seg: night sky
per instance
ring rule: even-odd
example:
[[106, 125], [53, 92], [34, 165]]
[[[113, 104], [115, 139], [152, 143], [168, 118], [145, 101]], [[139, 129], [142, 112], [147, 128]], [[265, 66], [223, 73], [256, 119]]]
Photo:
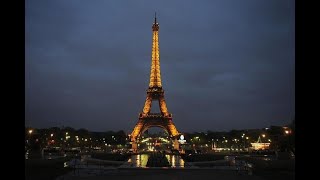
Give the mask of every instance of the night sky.
[[284, 125], [289, 123], [295, 118], [295, 5], [293, 0], [241, 0], [161, 1], [142, 0], [132, 1], [42, 0], [27, 0], [26, 4], [25, 25], [25, 125], [39, 128], [69, 126], [75, 128], [85, 128], [92, 131], [123, 130], [130, 132], [138, 120], [138, 114], [142, 111], [148, 86], [151, 62], [152, 28], [155, 10], [160, 27], [159, 38], [162, 83], [169, 112], [173, 114], [173, 120], [178, 130], [183, 132], [206, 131], [222, 131], [236, 129], [264, 128], [273, 125]]

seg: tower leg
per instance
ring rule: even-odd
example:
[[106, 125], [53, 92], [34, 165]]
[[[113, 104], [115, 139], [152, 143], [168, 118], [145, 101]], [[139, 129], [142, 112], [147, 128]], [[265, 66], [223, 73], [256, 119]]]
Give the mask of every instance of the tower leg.
[[177, 139], [178, 138], [175, 138], [173, 143], [174, 147], [174, 150], [179, 150], [179, 143]]
[[132, 148], [134, 153], [136, 153], [138, 149], [138, 146], [136, 142], [132, 142]]

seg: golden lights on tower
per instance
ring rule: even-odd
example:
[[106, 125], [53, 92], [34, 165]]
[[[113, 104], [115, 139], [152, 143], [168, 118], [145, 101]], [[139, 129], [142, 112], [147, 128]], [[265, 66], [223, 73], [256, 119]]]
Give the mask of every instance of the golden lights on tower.
[[[152, 60], [151, 65], [150, 78], [149, 87], [162, 87], [161, 80], [160, 65], [159, 48], [159, 41], [158, 32], [159, 28], [158, 23], [154, 22], [157, 23], [153, 25], [153, 36], [152, 51]], [[154, 28], [155, 26], [158, 28]]]
[[[176, 128], [172, 121], [172, 115], [168, 111], [164, 97], [164, 92], [162, 88], [160, 67], [159, 38], [159, 26], [155, 15], [155, 20], [152, 26], [153, 35], [152, 38], [152, 48], [151, 63], [150, 76], [149, 87], [147, 91], [147, 97], [142, 111], [139, 115], [139, 119], [131, 134], [131, 140], [136, 142], [137, 137], [146, 130], [151, 127], [159, 127], [164, 129], [169, 132], [171, 137], [179, 135], [179, 133]], [[152, 101], [158, 101], [161, 113], [149, 113], [152, 107]]]

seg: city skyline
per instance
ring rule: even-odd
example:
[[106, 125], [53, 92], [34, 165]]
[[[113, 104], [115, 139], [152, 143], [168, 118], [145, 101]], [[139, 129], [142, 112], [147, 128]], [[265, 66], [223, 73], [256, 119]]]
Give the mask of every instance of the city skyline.
[[90, 3], [82, 1], [59, 1], [26, 1], [26, 43], [25, 77], [26, 85], [26, 125], [39, 128], [58, 126], [69, 126], [75, 128], [85, 128], [92, 131], [119, 130], [131, 131], [138, 119], [138, 114], [143, 108], [146, 90], [148, 86], [151, 61], [152, 27], [155, 10], [160, 27], [159, 40], [162, 83], [165, 90], [166, 101], [176, 126], [181, 132], [204, 131], [228, 131], [232, 129], [251, 129], [267, 127], [271, 125], [283, 125], [291, 123], [295, 115], [295, 86], [294, 5], [294, 1], [244, 1], [240, 3], [236, 1], [203, 1], [198, 3], [187, 1], [164, 3], [153, 1], [141, 3], [128, 1], [124, 4], [117, 2]]

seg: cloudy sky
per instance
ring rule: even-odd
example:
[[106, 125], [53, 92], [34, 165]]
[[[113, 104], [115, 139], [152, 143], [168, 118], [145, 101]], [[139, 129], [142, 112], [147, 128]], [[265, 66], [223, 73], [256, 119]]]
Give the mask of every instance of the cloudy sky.
[[122, 1], [80, 0], [27, 0], [26, 4], [25, 25], [25, 125], [40, 128], [58, 126], [70, 126], [76, 128], [86, 128], [93, 131], [120, 130], [131, 131], [138, 120], [138, 113], [142, 111], [148, 86], [151, 61], [152, 26], [155, 10], [160, 24], [159, 38], [162, 82], [168, 109], [173, 115], [173, 120], [178, 130], [183, 132], [204, 131], [221, 131], [235, 129], [263, 128], [272, 125], [284, 125], [291, 122], [295, 115], [295, 20], [294, 0], [202, 0], [198, 1], [176, 0], [159, 1], [151, 0]]

